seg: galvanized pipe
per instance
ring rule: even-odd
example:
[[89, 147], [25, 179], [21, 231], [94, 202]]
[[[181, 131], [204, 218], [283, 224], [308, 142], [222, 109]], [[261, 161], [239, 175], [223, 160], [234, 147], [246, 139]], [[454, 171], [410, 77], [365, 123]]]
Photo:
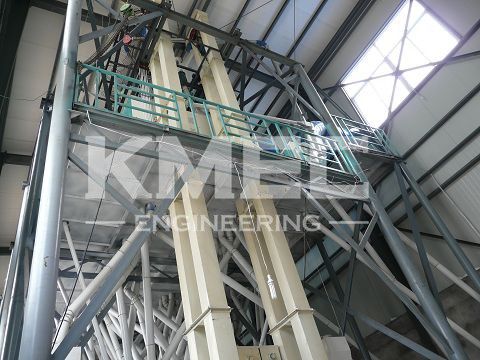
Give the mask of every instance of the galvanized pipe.
[[263, 307], [262, 301], [261, 301], [260, 297], [252, 292], [236, 281], [229, 276], [225, 274], [222, 273], [221, 276], [223, 282], [230, 287], [251, 301], [256, 304], [262, 307]]
[[[127, 297], [132, 301], [134, 305], [137, 310], [139, 317], [140, 325], [142, 325], [144, 316], [144, 310], [142, 302], [139, 296], [135, 294], [130, 290], [126, 288], [124, 290]], [[160, 331], [157, 326], [154, 326], [154, 333], [155, 341], [158, 342], [159, 346], [164, 350], [168, 347], [168, 342], [161, 332]]]
[[[226, 252], [219, 262], [219, 265], [221, 272], [226, 272], [228, 268], [228, 264], [232, 256], [231, 252]], [[237, 236], [233, 242], [232, 246], [235, 250], [239, 245], [240, 243], [240, 241]]]
[[178, 329], [178, 324], [175, 322], [169, 317], [161, 310], [153, 308], [153, 315], [163, 323], [169, 328], [174, 331], [177, 331]]
[[262, 330], [259, 342], [259, 346], [261, 346], [265, 345], [266, 338], [267, 332], [268, 334], [269, 325], [267, 320], [265, 320]]
[[[121, 247], [99, 273], [88, 285], [70, 305], [66, 311], [66, 314], [57, 337], [57, 344], [61, 342], [66, 335], [70, 326], [72, 323], [75, 316], [77, 316], [80, 311], [86, 303], [98, 289], [102, 287], [105, 282], [110, 276], [125, 255], [125, 254], [130, 253], [138, 241], [143, 241], [147, 235], [143, 226], [139, 225], [125, 241]], [[135, 266], [137, 261], [132, 261], [128, 267], [127, 274], [123, 274], [122, 277], [128, 276]], [[135, 257], [135, 254], [130, 254], [134, 257]], [[119, 287], [121, 284], [117, 284]]]
[[113, 344], [112, 343], [109, 335], [104, 323], [102, 322], [99, 326], [103, 337], [105, 341], [107, 348], [107, 352], [112, 359], [115, 360], [121, 360], [116, 356]]
[[[169, 293], [168, 296], [167, 316], [170, 319], [172, 319], [173, 315], [174, 307], [174, 298], [172, 293]], [[169, 328], [165, 326], [163, 330], [164, 337], [165, 336], [168, 340], [170, 330]]]
[[23, 328], [19, 358], [24, 359], [49, 359], [52, 339], [53, 316], [56, 298], [56, 283], [59, 255], [59, 231], [65, 170], [67, 163], [67, 156], [70, 128], [70, 110], [74, 95], [78, 42], [82, 4], [82, 0], [72, 0], [68, 2], [60, 58], [61, 62], [57, 72], [58, 76], [50, 129], [48, 146], [45, 161], [44, 178], [49, 179], [43, 183], [41, 195], [29, 285], [24, 318], [28, 320], [28, 325]]
[[[68, 224], [67, 222], [63, 222], [63, 227], [67, 242], [75, 268], [78, 274], [80, 285], [83, 291], [85, 291], [86, 287], [85, 281], [77, 255], [73, 242]], [[96, 317], [92, 319], [92, 323], [99, 347], [102, 358], [106, 358], [106, 348], [101, 331], [100, 330], [98, 321], [97, 321]], [[67, 306], [69, 301], [66, 301]]]
[[106, 326], [108, 335], [110, 339], [114, 352], [118, 360], [122, 360], [123, 358], [122, 349], [118, 341], [117, 335], [116, 334], [113, 329], [114, 326], [112, 321], [109, 317], [109, 316], [104, 317], [104, 322]]
[[[176, 324], [180, 324], [182, 320], [184, 315], [183, 310], [183, 305], [181, 301], [178, 307], [177, 312], [174, 321]], [[173, 328], [170, 334], [169, 341], [171, 341], [176, 332]]]
[[122, 343], [124, 358], [127, 360], [133, 360], [131, 348], [132, 348], [132, 339], [129, 331], [128, 330], [128, 317], [127, 308], [125, 302], [125, 298], [123, 288], [120, 287], [116, 292], [116, 299], [118, 311], [118, 315], [122, 336]]
[[221, 244], [226, 248], [233, 258], [235, 262], [246, 276], [246, 277], [255, 289], [258, 288], [256, 279], [253, 268], [250, 264], [241, 254], [224, 236], [222, 232], [218, 232], [218, 239]]
[[186, 329], [186, 325], [184, 321], [180, 327], [179, 327], [172, 340], [165, 351], [163, 355], [162, 360], [169, 360], [174, 356], [177, 349], [179, 345], [183, 338], [183, 335]]
[[147, 352], [147, 360], [155, 360], [155, 351], [153, 314], [152, 298], [151, 283], [150, 266], [149, 253], [149, 239], [144, 244], [141, 249], [141, 257], [142, 269], [143, 285], [142, 283], [144, 302], [145, 333], [144, 341]]

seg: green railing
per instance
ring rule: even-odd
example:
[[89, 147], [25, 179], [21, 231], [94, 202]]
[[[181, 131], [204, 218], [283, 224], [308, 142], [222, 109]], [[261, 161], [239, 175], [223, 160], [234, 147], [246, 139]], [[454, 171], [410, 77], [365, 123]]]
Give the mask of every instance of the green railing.
[[92, 66], [82, 64], [78, 78], [75, 102], [93, 108], [147, 121], [151, 121], [202, 135], [235, 143], [239, 143], [269, 152], [304, 161], [310, 164], [347, 174], [354, 173], [337, 141], [332, 138], [317, 135], [306, 128], [287, 124], [285, 120], [249, 113], [146, 82]]
[[381, 129], [375, 128], [367, 124], [339, 116], [333, 115], [333, 119], [338, 130], [346, 142], [351, 148], [355, 148], [382, 153], [394, 156], [396, 156], [396, 152], [394, 151], [392, 146], [384, 131]]

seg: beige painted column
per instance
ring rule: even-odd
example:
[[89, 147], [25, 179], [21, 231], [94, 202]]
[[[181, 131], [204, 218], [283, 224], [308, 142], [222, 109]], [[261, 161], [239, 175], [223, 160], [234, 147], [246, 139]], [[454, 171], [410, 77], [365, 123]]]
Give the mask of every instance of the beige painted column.
[[[267, 274], [271, 275], [275, 283], [278, 284], [273, 268], [272, 262], [262, 233], [254, 231], [253, 226], [242, 229], [247, 247], [258, 284], [258, 288], [262, 301], [270, 329], [276, 328], [280, 321], [286, 317], [287, 313], [284, 303], [281, 291], [277, 288], [277, 299], [273, 300], [270, 295], [269, 289], [267, 283]], [[272, 337], [275, 345], [279, 346], [283, 360], [301, 360], [300, 354], [291, 325], [287, 323], [276, 331], [270, 333]], [[241, 215], [249, 216], [246, 201], [242, 200], [238, 200], [236, 204], [238, 214]]]
[[[160, 66], [160, 62], [157, 51], [153, 53], [149, 67], [152, 80], [152, 84], [160, 86], [163, 86], [163, 81], [162, 74]], [[168, 114], [167, 110], [161, 107], [167, 105], [167, 100], [162, 99], [158, 97], [155, 97], [154, 100], [155, 103], [162, 106], [155, 107], [155, 112], [163, 114]], [[162, 124], [169, 125], [168, 118], [164, 118], [159, 116], [154, 117], [154, 121]], [[153, 91], [154, 95], [159, 96], [165, 96], [166, 94], [158, 89], [154, 88]]]
[[[230, 315], [230, 308], [228, 307], [225, 294], [212, 233], [211, 229], [201, 230], [196, 222], [202, 216], [209, 217], [203, 193], [203, 183], [195, 179], [195, 175], [191, 175], [192, 179], [185, 184], [181, 192], [182, 200], [177, 200], [169, 207], [173, 225], [177, 221], [183, 222], [180, 227], [172, 227], [178, 271], [184, 309], [190, 355], [191, 359], [238, 359], [238, 355]], [[150, 64], [152, 80], [155, 84], [180, 92], [181, 88], [171, 39], [168, 35], [162, 34], [157, 45], [157, 49], [154, 57]], [[189, 117], [184, 104], [179, 100], [180, 112], [183, 119]], [[190, 130], [194, 131], [194, 124], [189, 122]], [[186, 128], [185, 121], [182, 127]]]
[[[163, 31], [160, 36], [150, 63], [150, 69], [152, 76], [152, 83], [181, 93], [182, 90], [178, 74], [179, 70], [177, 66], [173, 48], [173, 43], [170, 36]], [[181, 120], [181, 126], [184, 130], [195, 131], [194, 125], [190, 118], [185, 105], [185, 101], [181, 96], [177, 96], [178, 106], [178, 110]], [[159, 122], [166, 123], [173, 127], [180, 127], [176, 120], [165, 118]], [[156, 102], [160, 104], [175, 108], [174, 102], [156, 98]], [[175, 110], [167, 110], [165, 113], [170, 116], [176, 117], [177, 113]], [[174, 100], [174, 95], [158, 91], [160, 95], [168, 97]], [[163, 28], [168, 30], [167, 23]]]
[[[177, 199], [171, 205], [169, 209], [170, 215], [172, 222], [172, 229], [178, 273], [181, 294], [186, 327], [188, 330], [192, 326], [194, 322], [201, 314], [200, 298], [196, 279], [193, 259], [189, 236], [185, 217], [185, 213], [182, 201]], [[205, 330], [202, 324], [187, 333], [187, 340], [189, 348], [190, 358], [193, 360], [199, 360], [208, 359], [209, 355]]]
[[[202, 76], [202, 83], [204, 87], [213, 87], [213, 85], [208, 77], [211, 74], [217, 94], [221, 104], [235, 109], [240, 110], [232, 84], [219, 51], [210, 50], [208, 54], [207, 59], [203, 65], [205, 69], [204, 76], [206, 77], [205, 82]], [[238, 129], [232, 127], [227, 130], [231, 133], [242, 136], [240, 138], [233, 136], [230, 140], [237, 142], [241, 142], [249, 146], [254, 146], [252, 142], [249, 138], [250, 132]], [[203, 44], [214, 49], [219, 49], [216, 39], [211, 35], [201, 32], [200, 34]], [[195, 19], [208, 24], [208, 14], [197, 9], [193, 15]], [[224, 121], [230, 124], [245, 128], [249, 128], [248, 124], [230, 119], [225, 117]], [[225, 111], [229, 115], [237, 116], [241, 120], [246, 120], [244, 117], [234, 113]], [[208, 98], [207, 90], [204, 92], [208, 100], [218, 103], [218, 100]], [[198, 59], [198, 51], [195, 55], [198, 63], [202, 58]]]
[[278, 215], [272, 199], [268, 198], [266, 194], [260, 194], [258, 190], [253, 202], [256, 214], [260, 217], [267, 216], [271, 216], [273, 221], [271, 225], [264, 222], [260, 222], [261, 229], [277, 280], [276, 286], [280, 289], [287, 313], [286, 317], [274, 328], [270, 332], [274, 332], [280, 329], [287, 321], [291, 324], [300, 353], [302, 360], [317, 360], [328, 359], [313, 316], [313, 311], [310, 307], [304, 290], [299, 277], [287, 240], [279, 222]]
[[235, 360], [239, 358], [235, 342], [233, 328], [230, 316], [230, 308], [227, 303], [212, 232], [208, 226], [201, 227], [201, 217], [209, 217], [203, 193], [203, 183], [195, 179], [193, 174], [193, 179], [188, 181], [181, 191], [189, 233], [192, 254], [202, 313], [198, 321], [203, 320], [209, 351], [209, 359], [216, 360], [230, 359]]
[[[204, 62], [199, 74], [206, 99], [212, 102], [220, 104], [222, 100], [217, 89], [216, 84], [211, 71], [210, 67], [207, 62]], [[223, 134], [224, 130], [217, 110], [210, 108], [209, 113], [211, 118], [215, 136], [220, 136]], [[192, 51], [197, 64], [200, 65], [202, 61], [203, 57], [199, 51], [196, 47], [192, 47]]]
[[[208, 54], [207, 61], [216, 85], [216, 87], [220, 97], [221, 103], [236, 109], [240, 109], [229, 77], [225, 67], [224, 62], [219, 52], [211, 50]], [[214, 49], [219, 49], [216, 39], [211, 35], [201, 32], [200, 34], [203, 44]], [[197, 10], [194, 13], [193, 17], [197, 20], [208, 24], [209, 21], [207, 13]]]

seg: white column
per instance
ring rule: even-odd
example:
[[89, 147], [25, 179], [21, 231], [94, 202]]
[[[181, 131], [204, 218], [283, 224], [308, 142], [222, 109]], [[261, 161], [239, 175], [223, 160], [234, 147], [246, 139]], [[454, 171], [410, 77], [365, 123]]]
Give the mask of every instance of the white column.
[[287, 318], [291, 325], [303, 360], [313, 360], [328, 359], [313, 316], [313, 311], [310, 307], [296, 268], [287, 240], [279, 222], [279, 218], [272, 199], [263, 194], [257, 193], [253, 201], [257, 216], [270, 216], [274, 222], [270, 225], [265, 222], [261, 222], [260, 226], [276, 277], [278, 287], [282, 295], [287, 313]]
[[[169, 209], [172, 224], [172, 228], [180, 287], [182, 298], [186, 328], [190, 329], [195, 321], [201, 314], [200, 298], [196, 279], [193, 259], [189, 236], [188, 232], [186, 228], [185, 212], [182, 201], [177, 199], [171, 205]], [[187, 333], [187, 338], [190, 356], [192, 360], [209, 359], [207, 341], [203, 325], [199, 325]]]
[[[279, 284], [273, 272], [273, 267], [269, 252], [265, 245], [265, 241], [261, 232], [254, 232], [253, 225], [248, 228], [242, 229], [247, 247], [258, 284], [258, 288], [270, 329], [275, 329], [282, 319], [286, 317], [287, 313], [280, 289], [277, 288], [277, 299], [273, 300], [270, 295], [269, 289], [267, 283], [267, 274], [272, 275], [275, 284]], [[282, 327], [270, 333], [273, 339], [275, 345], [279, 346], [283, 360], [297, 360], [301, 359], [299, 351], [291, 325], [287, 323]], [[246, 201], [242, 200], [237, 200], [237, 214], [249, 216]]]
[[[202, 83], [208, 100], [219, 103], [240, 111], [240, 108], [232, 85], [230, 79], [219, 51], [212, 50], [219, 49], [216, 39], [211, 35], [201, 32], [200, 35], [203, 44], [213, 49], [208, 52], [207, 61], [204, 62], [201, 74]], [[231, 133], [241, 135], [241, 139], [235, 136], [231, 138], [231, 141], [240, 142], [247, 146], [254, 146], [251, 140], [249, 140], [250, 132], [231, 127], [227, 130]], [[208, 24], [208, 15], [204, 12], [196, 10], [193, 16], [195, 19]], [[224, 118], [224, 122], [244, 128], [249, 128], [248, 124], [228, 118]], [[226, 111], [227, 115], [238, 116], [238, 120], [246, 120], [246, 118], [232, 112]], [[194, 52], [198, 65], [202, 58], [197, 51]], [[217, 124], [216, 126], [223, 132], [223, 128]]]
[[188, 226], [192, 254], [202, 313], [209, 352], [209, 358], [215, 360], [228, 359], [237, 360], [238, 356], [234, 336], [233, 326], [230, 317], [230, 309], [227, 304], [212, 232], [208, 226], [200, 227], [201, 217], [208, 218], [208, 213], [204, 196], [202, 191], [204, 183], [194, 178], [185, 184], [181, 192]]
[[[150, 69], [152, 76], [152, 83], [181, 93], [182, 90], [178, 73], [179, 70], [177, 66], [173, 48], [173, 43], [169, 35], [164, 32], [162, 32], [156, 46], [150, 65]], [[181, 126], [184, 130], [195, 131], [194, 123], [190, 120], [183, 97], [177, 95], [178, 107], [178, 111], [182, 122]], [[174, 127], [180, 127], [180, 125], [174, 120], [165, 118], [160, 121]], [[175, 107], [175, 102], [157, 99], [156, 100], [159, 104], [166, 105], [170, 107]], [[175, 117], [177, 113], [173, 110], [168, 110], [164, 113]], [[158, 94], [174, 99], [172, 95], [167, 93], [158, 91]], [[169, 30], [166, 24], [163, 28]]]

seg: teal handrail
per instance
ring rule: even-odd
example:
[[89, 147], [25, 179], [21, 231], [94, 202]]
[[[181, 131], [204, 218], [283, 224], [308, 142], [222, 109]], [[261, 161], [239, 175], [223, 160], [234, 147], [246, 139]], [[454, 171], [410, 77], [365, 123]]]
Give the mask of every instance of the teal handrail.
[[[88, 95], [81, 100], [81, 86], [89, 82], [84, 80], [77, 85], [76, 102], [86, 106], [109, 112], [125, 114], [121, 109], [125, 108], [133, 113], [127, 116], [139, 118], [143, 120], [160, 121], [169, 126], [211, 137], [222, 136], [223, 140], [231, 142], [246, 141], [262, 150], [275, 153], [339, 172], [353, 174], [351, 167], [346, 161], [338, 144], [334, 139], [316, 134], [304, 128], [285, 123], [262, 115], [249, 113], [244, 111], [196, 97], [177, 91], [129, 77], [90, 65], [82, 64], [81, 68], [88, 72], [88, 76], [93, 76], [95, 80], [95, 99], [94, 103], [88, 103]], [[99, 97], [100, 89], [100, 77], [112, 82], [113, 108], [109, 109], [105, 108], [105, 101]], [[198, 125], [205, 118], [204, 127]], [[83, 88], [84, 93], [88, 90]]]
[[390, 155], [396, 156], [396, 152], [382, 129], [376, 128], [364, 123], [335, 115], [332, 115], [333, 119], [342, 136], [347, 144], [355, 148], [362, 148], [366, 150], [381, 152]]

